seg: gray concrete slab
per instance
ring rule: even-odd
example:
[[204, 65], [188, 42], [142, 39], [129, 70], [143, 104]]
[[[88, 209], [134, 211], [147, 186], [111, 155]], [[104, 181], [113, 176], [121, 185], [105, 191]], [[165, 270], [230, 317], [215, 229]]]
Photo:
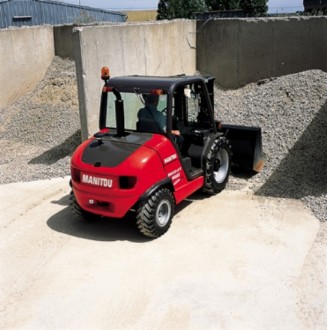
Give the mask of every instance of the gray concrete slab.
[[53, 31], [52, 27], [43, 25], [44, 26], [4, 29], [0, 29], [0, 104], [0, 108], [5, 106], [16, 100], [23, 95], [32, 90], [43, 77], [54, 56], [54, 44]]
[[124, 25], [120, 24], [116, 25], [86, 26], [74, 28], [73, 39], [78, 83], [80, 112], [82, 124], [82, 135], [84, 139], [98, 131], [99, 98], [102, 90], [103, 82], [100, 78], [101, 67], [108, 66], [112, 77], [124, 75], [153, 75], [158, 76], [163, 75], [194, 74], [196, 70], [196, 22], [192, 20], [176, 20], [176, 21], [146, 22]]
[[0, 289], [0, 329], [286, 329], [325, 329], [327, 325], [326, 303], [327, 299], [326, 252], [327, 231], [325, 225], [319, 223], [300, 201], [285, 199], [269, 199], [255, 196], [245, 189], [241, 191], [225, 191], [216, 196], [204, 199], [197, 194], [179, 206], [171, 228], [166, 235], [156, 240], [143, 239], [135, 230], [133, 219], [115, 220], [103, 220], [92, 223], [81, 222], [72, 215], [68, 207], [68, 178], [43, 181], [10, 184], [0, 186], [0, 263], [1, 268]]
[[326, 56], [327, 52], [327, 33], [323, 33], [327, 26], [327, 16], [295, 16], [293, 17], [281, 17], [233, 19], [228, 18], [202, 21], [197, 21], [197, 36], [196, 40], [197, 58], [197, 69], [203, 73], [209, 73], [214, 76], [219, 86], [228, 89], [236, 89], [249, 83], [272, 77], [277, 77], [298, 72], [315, 69], [327, 70]]

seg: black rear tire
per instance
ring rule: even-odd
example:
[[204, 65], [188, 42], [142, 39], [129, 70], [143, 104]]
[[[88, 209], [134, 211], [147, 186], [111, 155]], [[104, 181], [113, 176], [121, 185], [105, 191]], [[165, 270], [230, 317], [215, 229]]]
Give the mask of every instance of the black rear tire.
[[140, 204], [137, 210], [136, 220], [137, 226], [140, 232], [144, 235], [151, 238], [155, 238], [159, 237], [165, 233], [169, 228], [171, 224], [174, 213], [175, 201], [172, 192], [166, 188], [162, 188], [156, 192], [151, 195], [148, 200]]
[[99, 218], [100, 217], [92, 213], [86, 211], [81, 208], [77, 202], [77, 201], [73, 192], [74, 191], [71, 191], [70, 196], [70, 207], [73, 214], [77, 216], [80, 220], [87, 221], [93, 221]]
[[206, 193], [211, 194], [215, 194], [221, 192], [225, 187], [228, 182], [231, 164], [231, 147], [228, 140], [224, 137], [220, 137], [214, 141], [210, 149], [206, 158], [205, 167], [205, 184], [203, 189]]

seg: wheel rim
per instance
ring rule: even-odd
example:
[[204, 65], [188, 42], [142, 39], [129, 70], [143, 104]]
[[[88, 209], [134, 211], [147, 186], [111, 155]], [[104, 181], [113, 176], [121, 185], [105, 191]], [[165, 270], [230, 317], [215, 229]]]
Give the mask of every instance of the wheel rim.
[[169, 221], [171, 213], [171, 207], [170, 203], [166, 200], [162, 200], [158, 206], [156, 213], [156, 216], [157, 222], [160, 227], [164, 227]]
[[223, 149], [219, 150], [216, 156], [214, 168], [214, 176], [215, 180], [217, 183], [221, 183], [224, 181], [228, 174], [229, 168], [229, 156], [227, 150]]

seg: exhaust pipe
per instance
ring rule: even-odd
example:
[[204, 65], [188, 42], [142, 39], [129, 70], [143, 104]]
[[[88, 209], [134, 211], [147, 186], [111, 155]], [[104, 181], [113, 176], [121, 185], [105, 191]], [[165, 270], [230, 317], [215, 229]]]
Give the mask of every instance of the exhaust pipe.
[[116, 118], [117, 136], [120, 137], [121, 137], [125, 135], [124, 122], [124, 111], [123, 100], [119, 99], [118, 98], [115, 102], [115, 110]]

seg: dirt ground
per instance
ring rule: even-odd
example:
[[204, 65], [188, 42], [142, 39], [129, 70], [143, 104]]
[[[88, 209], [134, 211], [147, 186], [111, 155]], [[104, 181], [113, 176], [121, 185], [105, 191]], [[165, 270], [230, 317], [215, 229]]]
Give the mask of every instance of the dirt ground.
[[179, 205], [171, 229], [163, 236], [155, 241], [144, 238], [137, 233], [132, 217], [121, 220], [102, 220], [91, 223], [81, 222], [71, 214], [67, 205], [69, 191], [68, 178], [0, 185], [0, 226], [1, 275], [0, 288], [0, 329], [7, 329], [327, 329], [327, 224], [319, 222], [301, 201], [283, 198], [268, 198], [253, 195], [246, 187], [239, 191], [224, 191], [219, 195], [207, 198], [197, 194]]

